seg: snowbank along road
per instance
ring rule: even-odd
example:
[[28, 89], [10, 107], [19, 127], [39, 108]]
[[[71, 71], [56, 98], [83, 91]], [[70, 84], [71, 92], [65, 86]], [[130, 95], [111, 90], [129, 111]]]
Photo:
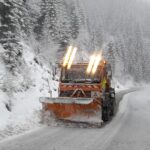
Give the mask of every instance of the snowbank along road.
[[[119, 106], [118, 111], [115, 117], [108, 124], [103, 127], [98, 129], [90, 128], [92, 129], [86, 128], [76, 128], [54, 127], [43, 127], [37, 130], [27, 134], [8, 140], [2, 141], [0, 144], [0, 150], [149, 150], [150, 148], [150, 110], [150, 105], [149, 88], [145, 88], [145, 89], [127, 94], [120, 103]], [[118, 102], [125, 93], [125, 92], [121, 92], [116, 95]]]

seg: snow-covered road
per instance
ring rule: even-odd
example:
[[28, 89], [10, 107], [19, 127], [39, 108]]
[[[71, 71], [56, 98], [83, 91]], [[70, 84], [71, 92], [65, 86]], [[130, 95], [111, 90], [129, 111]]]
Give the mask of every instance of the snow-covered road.
[[[111, 122], [107, 124], [103, 127], [99, 129], [93, 129], [85, 128], [87, 129], [80, 128], [76, 128], [54, 127], [44, 127], [30, 133], [8, 140], [2, 141], [0, 144], [0, 150], [149, 150], [150, 148], [150, 101], [149, 90], [150, 88], [147, 88], [141, 91], [138, 91], [127, 94], [120, 103], [117, 115], [113, 118]], [[118, 101], [123, 93], [117, 94]]]

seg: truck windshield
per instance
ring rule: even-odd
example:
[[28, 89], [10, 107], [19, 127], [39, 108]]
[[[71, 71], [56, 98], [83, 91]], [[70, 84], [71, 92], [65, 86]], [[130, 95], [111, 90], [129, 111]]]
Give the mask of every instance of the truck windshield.
[[87, 65], [83, 66], [76, 65], [78, 66], [72, 66], [72, 68], [68, 70], [64, 68], [62, 69], [61, 80], [61, 81], [66, 83], [70, 82], [83, 83], [87, 82], [98, 83], [100, 82], [100, 70], [98, 69], [96, 73], [93, 75], [87, 75], [86, 73]]

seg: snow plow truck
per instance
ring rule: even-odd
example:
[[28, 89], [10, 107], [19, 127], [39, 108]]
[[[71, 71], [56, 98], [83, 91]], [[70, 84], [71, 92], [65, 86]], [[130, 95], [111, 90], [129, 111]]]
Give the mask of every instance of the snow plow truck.
[[42, 116], [44, 119], [46, 112], [50, 113], [54, 117], [59, 120], [70, 120], [78, 122], [83, 122], [100, 123], [108, 121], [114, 113], [115, 107], [115, 90], [111, 86], [111, 82], [112, 74], [111, 67], [107, 61], [102, 58], [102, 53], [97, 53], [91, 56], [88, 63], [73, 63], [77, 50], [77, 48], [70, 46], [67, 50], [66, 54], [64, 58], [63, 62], [58, 64], [58, 68], [60, 68], [60, 73], [59, 86], [58, 90], [59, 92], [58, 97], [40, 97], [40, 101], [42, 104]]

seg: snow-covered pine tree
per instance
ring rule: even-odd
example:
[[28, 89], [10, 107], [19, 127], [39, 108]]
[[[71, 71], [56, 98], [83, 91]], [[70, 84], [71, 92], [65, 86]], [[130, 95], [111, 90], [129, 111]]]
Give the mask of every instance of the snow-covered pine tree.
[[77, 39], [77, 38], [79, 34], [79, 22], [78, 17], [76, 13], [76, 10], [75, 5], [73, 2], [71, 3], [70, 4], [69, 10], [70, 9], [69, 11], [70, 17], [71, 28], [70, 26], [71, 30], [71, 35], [72, 39]]
[[133, 43], [135, 48], [134, 50], [134, 54], [133, 56], [135, 61], [134, 65], [135, 63], [135, 72], [136, 72], [138, 73], [134, 75], [137, 82], [138, 81], [143, 80], [143, 69], [144, 63], [143, 59], [144, 60], [143, 45], [143, 38], [141, 30], [140, 25], [139, 23], [136, 23], [134, 27], [134, 43]]
[[113, 73], [114, 75], [115, 73], [115, 69], [116, 65], [115, 64], [116, 60], [115, 55], [115, 45], [114, 41], [110, 41], [107, 45], [106, 49], [104, 54], [106, 59], [108, 60], [111, 65]]
[[48, 11], [47, 9], [49, 8], [48, 1], [44, 0], [42, 0], [40, 6], [41, 10], [40, 8], [40, 13], [35, 23], [34, 29], [33, 30], [36, 36], [37, 41], [38, 40], [42, 40], [44, 37], [43, 33], [45, 20], [46, 16], [46, 15]]
[[1, 7], [0, 8], [1, 20], [0, 33], [1, 31], [0, 42], [5, 50], [3, 58], [5, 63], [6, 63], [8, 70], [15, 74], [16, 71], [19, 71], [19, 67], [23, 61], [22, 60], [22, 47], [20, 43], [20, 38], [21, 38], [20, 34], [21, 30], [22, 14], [21, 8], [22, 2], [21, 0], [16, 2], [15, 0], [5, 0], [5, 1], [0, 3]]
[[26, 0], [23, 0], [21, 7], [20, 5], [21, 9], [20, 11], [22, 12], [21, 18], [20, 20], [19, 18], [21, 27], [22, 33], [21, 31], [22, 35], [21, 35], [23, 39], [24, 40], [28, 41], [30, 36], [32, 35], [33, 31], [34, 21], [35, 19], [36, 18], [35, 15], [34, 13], [34, 18], [32, 18], [32, 12], [31, 8], [27, 2]]
[[67, 4], [64, 0], [57, 0], [56, 9], [57, 20], [56, 22], [57, 34], [58, 40], [60, 44], [60, 46], [63, 46], [62, 43], [67, 42], [71, 39], [71, 34], [70, 25], [71, 27], [70, 20], [70, 14], [68, 14], [68, 10], [66, 9], [68, 9]]

